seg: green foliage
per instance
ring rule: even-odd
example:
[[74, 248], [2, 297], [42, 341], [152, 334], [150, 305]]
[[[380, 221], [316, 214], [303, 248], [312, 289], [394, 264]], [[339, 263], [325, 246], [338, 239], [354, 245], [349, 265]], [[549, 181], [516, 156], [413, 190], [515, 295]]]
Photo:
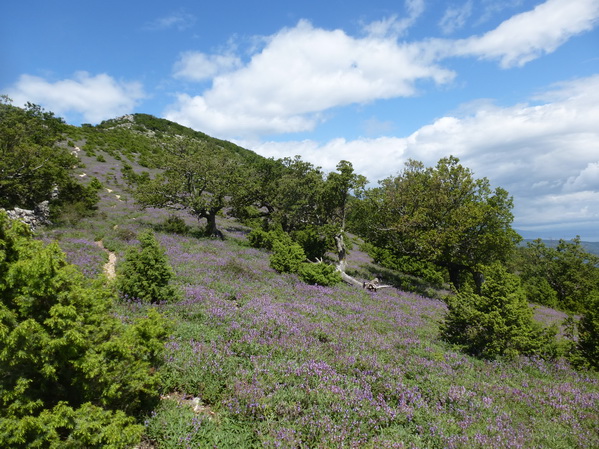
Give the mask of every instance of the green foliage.
[[581, 318], [578, 324], [578, 341], [576, 349], [578, 354], [582, 360], [579, 364], [587, 366], [599, 371], [599, 291], [595, 291], [591, 296], [588, 303], [588, 308]]
[[302, 248], [299, 244], [289, 241], [274, 240], [272, 248], [273, 252], [270, 257], [270, 266], [277, 271], [281, 273], [297, 273], [301, 263], [305, 261], [306, 257]]
[[452, 157], [440, 159], [435, 167], [425, 168], [421, 162], [410, 160], [401, 175], [383, 180], [380, 188], [369, 191], [361, 216], [368, 217], [359, 229], [362, 234], [378, 246], [390, 248], [398, 255], [407, 255], [445, 267], [456, 289], [460, 289], [460, 274], [465, 271], [476, 273], [479, 267], [506, 260], [521, 237], [511, 228], [513, 202], [504, 189], [498, 188], [492, 191], [487, 178], [475, 179], [471, 171], [459, 164], [459, 159]]
[[140, 248], [131, 247], [126, 253], [124, 262], [119, 266], [117, 280], [117, 288], [123, 298], [150, 303], [167, 302], [177, 301], [179, 295], [170, 282], [174, 274], [165, 254], [152, 231], [148, 230], [141, 233], [139, 237], [140, 243]]
[[332, 286], [341, 282], [341, 276], [334, 266], [326, 263], [318, 262], [320, 263], [301, 263], [299, 267], [298, 274], [303, 281], [309, 284], [316, 284], [324, 286]]
[[135, 195], [136, 200], [143, 206], [147, 206], [187, 211], [199, 220], [207, 219], [206, 234], [210, 236], [222, 236], [216, 225], [216, 217], [233, 199], [237, 195], [243, 195], [247, 178], [242, 169], [242, 160], [231, 157], [227, 152], [204, 141], [187, 138], [185, 139], [174, 139], [166, 145], [165, 156], [161, 164], [163, 173], [148, 181], [138, 184]]
[[65, 126], [63, 120], [55, 117], [52, 113], [43, 111], [39, 106], [28, 103], [24, 109], [12, 106], [6, 97], [0, 97], [0, 207], [7, 208], [20, 207], [32, 209], [43, 201], [52, 199], [55, 189], [58, 189], [59, 197], [58, 201], [72, 201], [65, 192], [72, 188], [76, 183], [70, 176], [71, 168], [79, 162], [66, 148], [54, 145], [60, 138]]
[[332, 240], [330, 233], [326, 226], [317, 227], [315, 226], [307, 226], [306, 228], [299, 230], [293, 231], [291, 235], [293, 240], [301, 246], [305, 254], [307, 259], [311, 260], [322, 259], [331, 247], [330, 243]]
[[182, 218], [175, 215], [170, 215], [157, 227], [163, 232], [184, 235], [190, 233], [190, 226], [188, 226]]
[[181, 449], [183, 440], [190, 447], [205, 448], [212, 447], [235, 448], [243, 448], [260, 447], [256, 440], [255, 433], [250, 425], [243, 426], [227, 419], [216, 418], [207, 412], [199, 414], [193, 412], [192, 405], [171, 399], [163, 401], [154, 415], [147, 422], [147, 436], [153, 440], [160, 441], [160, 448], [167, 449]]
[[104, 409], [87, 402], [76, 408], [71, 407], [65, 402], [61, 402], [50, 409], [44, 409], [36, 416], [27, 416], [21, 419], [13, 418], [7, 418], [0, 423], [0, 442], [12, 448], [49, 448], [54, 449], [73, 448], [126, 448], [131, 447], [140, 441], [144, 427], [136, 423], [135, 419], [121, 411], [113, 411]]
[[585, 310], [592, 291], [599, 289], [599, 257], [584, 250], [579, 237], [577, 237], [571, 241], [560, 240], [555, 248], [549, 247], [539, 239], [529, 243], [519, 251], [518, 269], [525, 284], [529, 300], [571, 312], [581, 312]]
[[557, 330], [553, 328], [543, 328], [533, 320], [533, 311], [528, 305], [518, 277], [509, 273], [497, 263], [488, 270], [487, 277], [480, 295], [465, 290], [447, 299], [448, 313], [441, 327], [441, 334], [444, 339], [460, 346], [470, 354], [484, 358], [508, 357], [513, 358], [521, 354], [551, 356], [554, 352], [554, 338]]
[[91, 216], [97, 210], [97, 205], [100, 199], [99, 192], [102, 188], [102, 184], [95, 176], [87, 186], [73, 181], [65, 184], [61, 191], [61, 201], [56, 202], [52, 202], [51, 216], [51, 220], [57, 223], [68, 223], [73, 224], [85, 217]]
[[418, 277], [435, 288], [441, 288], [445, 280], [440, 269], [430, 262], [418, 260], [416, 258], [408, 256], [397, 256], [387, 249], [376, 247], [367, 243], [364, 247], [375, 263], [379, 264], [384, 267], [403, 273]]
[[547, 279], [543, 277], [533, 277], [526, 280], [523, 284], [524, 290], [528, 301], [537, 304], [541, 304], [555, 308], [559, 308], [558, 296], [555, 290], [551, 286]]
[[260, 248], [270, 250], [272, 250], [274, 242], [278, 240], [286, 242], [291, 243], [291, 239], [289, 235], [284, 232], [281, 228], [276, 228], [269, 231], [265, 231], [258, 228], [254, 228], [248, 235], [248, 240], [251, 246], [255, 248]]
[[149, 181], [150, 180], [150, 176], [148, 172], [144, 171], [139, 174], [135, 172], [130, 164], [124, 163], [121, 169], [123, 177], [128, 185], [133, 186], [139, 185]]
[[0, 368], [0, 446], [14, 448], [57, 447], [129, 447], [138, 440], [144, 427], [137, 424], [135, 417], [147, 412], [156, 403], [159, 381], [157, 370], [162, 362], [163, 343], [167, 335], [166, 323], [157, 312], [151, 311], [146, 318], [125, 325], [112, 313], [113, 295], [100, 284], [90, 285], [76, 268], [66, 262], [65, 256], [56, 244], [45, 246], [39, 241], [32, 240], [23, 224], [11, 223], [2, 212], [0, 218]]

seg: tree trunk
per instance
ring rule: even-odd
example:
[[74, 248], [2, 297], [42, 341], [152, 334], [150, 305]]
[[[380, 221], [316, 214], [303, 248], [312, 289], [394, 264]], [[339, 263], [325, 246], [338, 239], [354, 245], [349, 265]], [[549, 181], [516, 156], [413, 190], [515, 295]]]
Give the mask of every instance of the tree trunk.
[[347, 252], [344, 240], [344, 236], [343, 231], [338, 232], [334, 237], [336, 244], [338, 259], [337, 267], [340, 272], [345, 272], [346, 266], [346, 260]]
[[220, 230], [218, 230], [216, 223], [216, 213], [211, 212], [206, 215], [207, 222], [205, 231], [207, 236], [212, 237], [217, 237], [224, 240], [224, 236]]
[[482, 286], [485, 281], [484, 275], [482, 272], [476, 271], [472, 271], [472, 274], [476, 288], [476, 292], [479, 296], [481, 293]]

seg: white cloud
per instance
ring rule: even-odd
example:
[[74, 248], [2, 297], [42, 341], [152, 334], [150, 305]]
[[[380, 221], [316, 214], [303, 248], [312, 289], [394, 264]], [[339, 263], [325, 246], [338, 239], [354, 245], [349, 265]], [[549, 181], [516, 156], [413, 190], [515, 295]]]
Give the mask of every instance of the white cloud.
[[137, 82], [120, 82], [105, 74], [91, 75], [87, 72], [81, 71], [75, 73], [72, 79], [66, 79], [54, 82], [50, 82], [40, 77], [29, 75], [22, 75], [14, 85], [7, 89], [7, 95], [12, 98], [15, 105], [22, 105], [29, 101], [40, 105], [60, 116], [68, 116], [73, 113], [81, 115], [85, 121], [94, 123], [117, 116], [132, 112], [139, 100], [145, 97], [142, 85]]
[[463, 27], [472, 13], [472, 0], [470, 0], [460, 6], [452, 6], [447, 8], [442, 18], [439, 23], [440, 28], [444, 34], [450, 34]]
[[599, 18], [599, 2], [595, 0], [549, 0], [531, 10], [514, 16], [502, 23], [495, 29], [483, 35], [457, 41], [447, 50], [455, 55], [464, 56], [477, 56], [484, 59], [498, 59], [503, 68], [521, 66], [534, 59], [544, 54], [552, 52], [574, 35], [590, 30], [597, 22]]
[[180, 54], [180, 58], [175, 65], [174, 74], [175, 78], [181, 78], [193, 81], [201, 81], [209, 79], [221, 74], [240, 68], [242, 64], [240, 59], [236, 56], [231, 54], [217, 55], [209, 55], [199, 52], [190, 52]]
[[[599, 191], [599, 161], [590, 163], [578, 174], [569, 178], [565, 184], [564, 189], [566, 192], [591, 191], [597, 194]], [[596, 209], [598, 214], [599, 213], [599, 209]]]
[[[484, 35], [459, 40], [433, 39], [410, 43], [398, 42], [397, 34], [403, 32], [423, 13], [425, 3], [421, 0], [406, 1], [408, 16], [401, 21], [395, 17], [371, 24], [368, 35], [360, 38], [350, 36], [343, 31], [316, 28], [306, 21], [300, 21], [295, 27], [283, 29], [262, 41], [264, 45], [255, 51], [246, 65], [228, 50], [219, 56], [190, 52], [182, 55], [174, 67], [175, 77], [199, 82], [212, 78], [212, 87], [198, 95], [176, 94], [177, 101], [169, 106], [164, 113], [167, 118], [224, 138], [245, 138], [263, 135], [310, 131], [324, 120], [326, 111], [352, 104], [363, 104], [382, 99], [412, 96], [418, 93], [416, 83], [425, 80], [441, 85], [452, 82], [455, 73], [437, 64], [446, 58], [458, 56], [497, 59], [504, 68], [523, 64], [555, 49], [571, 37], [591, 28], [599, 18], [599, 0], [549, 0], [530, 11], [515, 15]], [[445, 17], [453, 17], [455, 27], [469, 15], [468, 1], [460, 10], [448, 11]]]
[[311, 130], [318, 122], [318, 114], [330, 108], [400, 96], [410, 96], [416, 93], [414, 85], [418, 80], [431, 80], [441, 85], [453, 79], [453, 72], [436, 66], [415, 47], [396, 43], [395, 39], [383, 39], [374, 37], [354, 38], [339, 30], [331, 31], [315, 28], [308, 21], [301, 21], [295, 27], [282, 30], [271, 37], [264, 48], [253, 56], [248, 64], [239, 70], [215, 77], [212, 88], [200, 96], [179, 95], [177, 102], [169, 107], [165, 114], [167, 118], [223, 136], [232, 137], [254, 129], [255, 134], [291, 132]]
[[425, 5], [424, 0], [406, 0], [405, 5], [408, 13], [406, 17], [400, 18], [396, 15], [372, 22], [364, 26], [364, 30], [369, 36], [382, 38], [385, 37], [394, 37], [396, 38], [405, 34], [409, 28], [413, 26], [418, 18], [421, 16], [425, 9]]
[[397, 172], [402, 168], [407, 159], [405, 155], [406, 145], [406, 139], [394, 137], [380, 137], [371, 139], [363, 138], [351, 141], [341, 138], [337, 138], [323, 144], [311, 140], [284, 142], [263, 142], [259, 143], [243, 142], [238, 143], [266, 157], [280, 158], [301, 155], [303, 159], [321, 167], [326, 171], [334, 170], [338, 162], [342, 160], [350, 161], [357, 173], [365, 175], [371, 184], [375, 185], [377, 181]]

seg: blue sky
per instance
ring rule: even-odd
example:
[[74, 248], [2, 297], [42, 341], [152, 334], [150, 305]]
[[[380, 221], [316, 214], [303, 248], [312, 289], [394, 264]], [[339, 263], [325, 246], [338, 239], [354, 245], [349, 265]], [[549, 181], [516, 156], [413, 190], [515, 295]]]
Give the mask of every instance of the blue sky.
[[441, 0], [256, 2], [140, 1], [4, 1], [0, 7], [0, 93], [9, 95], [18, 107], [29, 101], [39, 104], [73, 124], [94, 123], [137, 111], [167, 118], [217, 137], [231, 140], [262, 155], [275, 158], [298, 155], [328, 171], [344, 158], [375, 185], [377, 181], [398, 173], [409, 158], [433, 165], [444, 156], [455, 155], [476, 174], [509, 191], [514, 198], [514, 227], [526, 237], [599, 239], [599, 0]]

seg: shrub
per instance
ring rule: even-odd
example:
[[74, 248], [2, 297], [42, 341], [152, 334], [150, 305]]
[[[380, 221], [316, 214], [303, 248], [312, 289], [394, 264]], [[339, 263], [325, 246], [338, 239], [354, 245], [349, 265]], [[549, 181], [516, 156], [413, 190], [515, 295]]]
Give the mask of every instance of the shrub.
[[270, 266], [277, 271], [281, 273], [297, 273], [301, 264], [306, 258], [303, 249], [299, 244], [291, 242], [283, 242], [279, 240], [275, 240], [272, 248], [273, 252], [270, 257]]
[[290, 236], [279, 228], [280, 229], [269, 230], [271, 231], [265, 231], [261, 229], [253, 229], [248, 235], [248, 240], [251, 246], [255, 248], [260, 248], [269, 250], [273, 250], [273, 243], [278, 240], [284, 242], [285, 244], [289, 244], [293, 241]]
[[404, 273], [421, 278], [430, 285], [436, 288], [441, 288], [444, 282], [444, 276], [441, 270], [431, 262], [421, 261], [409, 256], [397, 256], [387, 249], [380, 248], [366, 243], [365, 249], [372, 258], [374, 262], [386, 268]]
[[139, 237], [140, 248], [131, 247], [126, 253], [125, 260], [119, 267], [117, 279], [117, 287], [122, 297], [129, 299], [152, 303], [174, 301], [179, 296], [170, 282], [173, 276], [173, 271], [169, 264], [163, 249], [159, 245], [152, 230], [144, 231]]
[[588, 308], [581, 318], [578, 324], [578, 334], [577, 352], [581, 357], [581, 364], [592, 368], [599, 371], [599, 292], [595, 291], [590, 298]]
[[304, 229], [292, 232], [292, 239], [302, 247], [307, 258], [311, 260], [322, 259], [329, 248], [327, 236], [322, 233], [315, 227], [309, 227]]
[[65, 256], [56, 243], [44, 247], [42, 242], [33, 240], [23, 224], [10, 222], [2, 212], [0, 219], [0, 369], [0, 447], [22, 448], [45, 447], [53, 448], [72, 447], [130, 447], [139, 441], [143, 428], [136, 419], [153, 408], [158, 399], [159, 378], [157, 374], [167, 333], [165, 322], [156, 311], [151, 311], [148, 317], [130, 324], [122, 323], [112, 311], [113, 295], [100, 284], [89, 284], [78, 269], [66, 262]]
[[501, 265], [495, 265], [488, 270], [486, 282], [482, 285], [481, 296], [465, 290], [447, 300], [448, 313], [441, 327], [441, 334], [444, 339], [460, 346], [470, 354], [484, 358], [495, 358], [501, 356], [511, 358], [521, 355], [554, 355], [556, 328], [544, 328], [533, 320], [533, 311], [528, 305], [518, 277], [509, 273]]
[[542, 304], [550, 307], [557, 308], [558, 304], [558, 296], [555, 290], [554, 290], [546, 279], [539, 277], [532, 277], [523, 282], [526, 295], [528, 300], [537, 304]]
[[324, 286], [332, 286], [342, 281], [340, 273], [333, 266], [322, 262], [320, 263], [302, 263], [299, 267], [299, 277], [305, 282], [309, 284], [316, 284]]
[[169, 233], [184, 235], [190, 233], [190, 228], [183, 219], [175, 215], [169, 215], [159, 227], [160, 230], [164, 232]]

